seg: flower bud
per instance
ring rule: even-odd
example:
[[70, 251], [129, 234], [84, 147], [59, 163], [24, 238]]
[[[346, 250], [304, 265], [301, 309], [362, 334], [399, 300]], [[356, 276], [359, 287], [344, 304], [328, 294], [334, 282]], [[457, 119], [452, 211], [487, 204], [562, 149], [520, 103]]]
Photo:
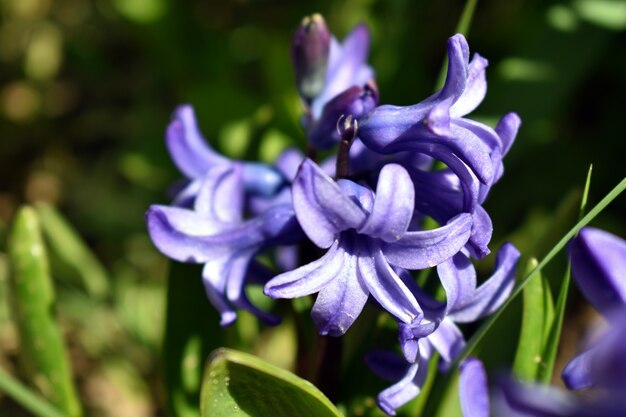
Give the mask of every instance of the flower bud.
[[325, 21], [320, 14], [315, 14], [304, 18], [301, 25], [295, 33], [292, 46], [292, 58], [295, 69], [296, 79], [296, 84], [301, 97], [309, 103], [324, 90], [331, 36]]

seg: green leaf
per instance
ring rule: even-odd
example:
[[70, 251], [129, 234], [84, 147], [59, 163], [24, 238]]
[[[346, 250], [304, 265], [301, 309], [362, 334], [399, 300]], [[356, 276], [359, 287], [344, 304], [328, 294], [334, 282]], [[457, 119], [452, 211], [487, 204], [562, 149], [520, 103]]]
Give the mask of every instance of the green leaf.
[[205, 371], [201, 395], [201, 416], [206, 417], [236, 417], [240, 416], [257, 417], [291, 417], [296, 416], [319, 417], [340, 417], [341, 415], [334, 405], [312, 384], [287, 371], [269, 364], [254, 356], [240, 352], [222, 348], [213, 352]]
[[[543, 355], [546, 341], [551, 329], [554, 318], [554, 306], [552, 294], [548, 282], [541, 274], [537, 273], [523, 290], [523, 306], [522, 323], [519, 341], [513, 367], [513, 371], [516, 376], [527, 381], [534, 381], [538, 379], [542, 368], [545, 364]], [[527, 262], [526, 273], [528, 273], [538, 266], [538, 261], [533, 257]]]
[[91, 297], [102, 299], [109, 293], [109, 279], [103, 266], [91, 251], [75, 229], [71, 225], [53, 206], [45, 203], [40, 203], [35, 206], [41, 222], [42, 229], [51, 252], [52, 269], [54, 275], [63, 278], [80, 281]]
[[[545, 367], [540, 371], [540, 380], [544, 383], [548, 384], [551, 380], [559, 345], [564, 317], [566, 304], [571, 278], [571, 266], [569, 263], [562, 283], [557, 302], [555, 319], [551, 327], [544, 354], [546, 361]], [[583, 216], [587, 204], [592, 172], [592, 165], [590, 165], [587, 176], [584, 190], [580, 205], [579, 216], [579, 220]]]
[[20, 347], [19, 351], [21, 365], [31, 382], [46, 398], [71, 417], [82, 416], [82, 411], [72, 379], [68, 357], [60, 332], [56, 324], [54, 314], [54, 291], [49, 273], [47, 257], [36, 212], [30, 207], [23, 207], [17, 212], [9, 239], [9, 258], [11, 270], [11, 281], [16, 323], [19, 333]]
[[40, 417], [67, 417], [66, 415], [58, 410], [44, 399], [24, 385], [10, 374], [0, 368], [0, 390], [12, 398], [27, 410]]

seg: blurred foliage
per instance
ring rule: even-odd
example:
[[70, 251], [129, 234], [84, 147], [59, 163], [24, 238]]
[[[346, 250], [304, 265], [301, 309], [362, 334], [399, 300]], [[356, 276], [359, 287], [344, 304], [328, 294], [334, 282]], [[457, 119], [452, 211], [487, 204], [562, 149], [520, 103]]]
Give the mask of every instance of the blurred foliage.
[[[270, 161], [288, 144], [305, 144], [299, 121], [301, 109], [293, 83], [289, 54], [290, 36], [304, 14], [323, 13], [334, 33], [341, 38], [359, 21], [365, 21], [372, 30], [371, 62], [376, 71], [382, 103], [412, 104], [429, 95], [438, 76], [446, 40], [453, 32], [464, 4], [461, 0], [422, 1], [331, 0], [306, 2], [237, 0], [230, 1], [114, 0], [0, 0], [0, 341], [0, 367], [16, 373], [18, 340], [8, 308], [5, 247], [5, 230], [20, 203], [43, 202], [55, 208], [77, 231], [72, 241], [89, 246], [105, 269], [94, 274], [110, 279], [108, 290], [93, 298], [80, 281], [67, 279], [66, 269], [53, 266], [59, 319], [69, 344], [74, 374], [87, 415], [124, 416], [164, 415], [171, 405], [164, 394], [164, 377], [177, 370], [162, 367], [161, 355], [200, 352], [188, 365], [194, 375], [181, 377], [181, 384], [198, 387], [202, 361], [217, 339], [287, 365], [295, 363], [293, 341], [276, 329], [265, 329], [248, 320], [218, 337], [215, 318], [202, 298], [191, 304], [166, 298], [168, 264], [155, 250], [146, 234], [142, 216], [149, 204], [167, 201], [166, 189], [179, 178], [163, 144], [164, 129], [175, 106], [185, 101], [194, 104], [203, 132], [216, 148], [231, 156]], [[493, 190], [486, 206], [494, 221], [494, 247], [509, 238], [528, 256], [541, 257], [573, 224], [588, 164], [594, 163], [594, 178], [589, 199], [592, 206], [624, 176], [623, 99], [626, 89], [626, 0], [547, 1], [543, 0], [479, 0], [468, 38], [471, 48], [489, 59], [489, 92], [476, 117], [493, 123], [506, 111], [518, 111], [524, 125], [505, 163], [507, 173]], [[346, 366], [363, 374], [364, 387], [345, 387], [359, 392], [359, 403], [346, 405], [352, 414], [368, 415], [374, 406], [372, 398], [384, 385], [363, 368], [359, 343], [370, 324], [363, 324], [363, 334], [356, 326], [346, 344], [354, 346]], [[511, 361], [516, 347], [520, 307], [519, 303], [495, 326], [499, 344], [484, 343], [483, 354], [490, 369]], [[626, 201], [621, 197], [594, 224], [626, 236]], [[199, 336], [162, 347], [167, 310]], [[28, 415], [10, 399], [0, 394], [0, 415]], [[574, 340], [582, 318], [565, 320], [565, 339]], [[563, 277], [563, 256], [546, 270], [546, 277]], [[171, 279], [199, 281], [198, 270], [190, 267]], [[280, 349], [260, 347], [269, 340], [281, 340]], [[479, 265], [484, 276], [492, 258]], [[73, 275], [86, 273], [74, 265]], [[574, 301], [569, 310], [581, 310]], [[214, 340], [202, 346], [201, 338]]]

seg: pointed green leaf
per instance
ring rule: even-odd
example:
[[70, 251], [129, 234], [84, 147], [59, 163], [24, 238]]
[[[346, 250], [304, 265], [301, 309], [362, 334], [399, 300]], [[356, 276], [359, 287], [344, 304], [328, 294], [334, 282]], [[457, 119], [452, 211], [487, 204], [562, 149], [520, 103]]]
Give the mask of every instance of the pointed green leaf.
[[267, 416], [280, 417], [306, 416], [311, 417], [341, 417], [340, 413], [327, 397], [312, 384], [287, 371], [265, 362], [255, 356], [227, 349], [220, 349], [213, 352], [205, 371], [201, 395], [201, 417], [263, 417]]
[[[554, 308], [552, 294], [547, 281], [539, 272], [529, 282], [523, 291], [523, 304], [522, 323], [519, 341], [513, 367], [513, 371], [516, 376], [527, 381], [534, 381], [539, 377], [541, 367], [545, 365], [543, 356], [547, 335], [552, 326], [554, 315]], [[538, 264], [537, 259], [533, 258], [527, 262], [526, 273], [532, 271]]]
[[47, 256], [41, 235], [40, 227], [36, 212], [30, 207], [23, 207], [17, 212], [9, 239], [9, 255], [16, 322], [19, 334], [20, 346], [19, 352], [21, 364], [32, 384], [38, 388], [42, 395], [71, 417], [82, 416], [81, 408], [73, 382], [66, 350], [54, 316], [54, 291], [49, 273]]
[[35, 206], [41, 222], [42, 229], [51, 252], [52, 269], [55, 276], [80, 281], [90, 295], [95, 298], [101, 298], [107, 295], [109, 288], [109, 279], [104, 268], [77, 232], [71, 225], [52, 205], [40, 203]]

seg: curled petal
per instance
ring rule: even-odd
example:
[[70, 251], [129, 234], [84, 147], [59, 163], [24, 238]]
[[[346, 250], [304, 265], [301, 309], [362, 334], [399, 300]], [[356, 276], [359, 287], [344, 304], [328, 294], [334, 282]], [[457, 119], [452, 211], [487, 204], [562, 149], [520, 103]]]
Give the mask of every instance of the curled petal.
[[226, 300], [224, 292], [227, 276], [222, 274], [217, 274], [213, 273], [214, 265], [206, 266], [206, 264], [202, 275], [206, 294], [209, 300], [219, 313], [221, 317], [220, 324], [223, 326], [228, 326], [234, 323], [237, 317], [236, 313]]
[[613, 311], [623, 307], [626, 302], [626, 282], [624, 278], [626, 269], [626, 241], [602, 230], [589, 227], [585, 227], [580, 232], [571, 242], [569, 248], [573, 276], [577, 285], [587, 300], [600, 312], [607, 317], [611, 316]]
[[284, 176], [276, 169], [263, 163], [245, 162], [243, 165], [243, 177], [246, 191], [250, 193], [266, 197], [271, 197], [276, 195], [287, 182]]
[[509, 296], [514, 286], [517, 264], [519, 260], [520, 254], [513, 244], [509, 243], [505, 243], [497, 254], [494, 272], [490, 278], [477, 288], [472, 297], [463, 304], [456, 305], [454, 309], [449, 311], [449, 317], [456, 322], [464, 323], [477, 320], [493, 313], [504, 303]]
[[478, 54], [474, 54], [473, 58], [469, 64], [468, 73], [465, 88], [462, 94], [455, 103], [450, 110], [453, 117], [460, 117], [470, 113], [482, 102], [486, 94], [487, 86], [485, 71], [488, 64], [487, 60]]
[[223, 224], [210, 221], [190, 210], [174, 207], [152, 205], [146, 214], [146, 219], [148, 231], [153, 242], [160, 251], [169, 257], [182, 262], [199, 263], [206, 262], [211, 256], [210, 250], [200, 237], [220, 233], [225, 229]]
[[414, 187], [407, 171], [398, 164], [387, 164], [381, 170], [376, 190], [376, 195], [371, 212], [364, 224], [358, 229], [359, 233], [379, 238], [388, 242], [399, 240], [407, 230], [414, 211]]
[[447, 370], [450, 363], [454, 361], [465, 345], [465, 341], [463, 335], [460, 330], [453, 321], [446, 317], [440, 324], [438, 328], [428, 337], [428, 340], [439, 353], [442, 360], [443, 361], [441, 365], [442, 370]]
[[446, 294], [447, 306], [447, 311], [452, 311], [456, 308], [467, 304], [473, 297], [476, 286], [476, 272], [474, 267], [468, 257], [461, 253], [457, 253], [452, 257], [437, 266], [437, 273], [444, 289]]
[[470, 357], [463, 362], [460, 367], [459, 394], [463, 417], [489, 417], [490, 415], [488, 386], [486, 373], [482, 363], [476, 358]]
[[590, 349], [580, 354], [571, 360], [563, 369], [562, 376], [563, 381], [568, 389], [575, 390], [592, 387], [594, 384], [594, 376], [592, 372], [594, 357], [598, 348], [595, 346]]
[[422, 311], [414, 296], [389, 265], [380, 249], [371, 242], [369, 248], [364, 250], [359, 254], [358, 265], [358, 276], [365, 286], [382, 307], [401, 321], [408, 324], [412, 323], [415, 319], [422, 316]]
[[500, 138], [503, 156], [507, 154], [515, 139], [518, 131], [521, 125], [521, 119], [517, 114], [512, 112], [507, 114], [502, 118], [498, 124], [495, 129], [496, 132]]
[[450, 97], [455, 101], [462, 95], [466, 87], [468, 75], [469, 47], [465, 38], [462, 34], [457, 34], [448, 39], [447, 45], [448, 51], [448, 58], [449, 62], [446, 80], [443, 88], [439, 94], [439, 99], [444, 99]]
[[240, 223], [243, 218], [244, 191], [243, 168], [241, 163], [228, 163], [217, 166], [209, 171], [202, 182], [195, 201], [195, 211], [210, 221], [226, 223]]
[[423, 269], [435, 266], [457, 253], [469, 239], [471, 228], [471, 216], [465, 212], [450, 220], [445, 226], [432, 230], [424, 231], [408, 232], [397, 242], [390, 243], [382, 242], [381, 247], [386, 258], [393, 265], [409, 269]]
[[347, 256], [344, 249], [340, 246], [337, 240], [324, 256], [317, 260], [294, 270], [286, 272], [275, 277], [266, 284], [264, 290], [265, 294], [273, 298], [295, 298], [315, 293], [319, 291], [338, 275], [344, 267], [344, 263]]
[[339, 336], [343, 335], [356, 319], [362, 310], [368, 298], [368, 292], [362, 281], [356, 278], [357, 256], [344, 252], [344, 261], [342, 267], [334, 277], [320, 290], [312, 310], [311, 315], [321, 335]]
[[338, 185], [310, 160], [306, 159], [302, 164], [292, 188], [293, 203], [298, 220], [302, 228], [309, 238], [318, 246], [324, 248], [330, 247], [335, 240], [337, 233], [346, 229], [358, 227], [365, 219], [366, 213], [352, 200], [343, 194]]
[[417, 356], [420, 348], [420, 340], [432, 334], [436, 330], [439, 325], [439, 322], [427, 321], [420, 316], [411, 323], [407, 324], [399, 322], [399, 343], [405, 358], [408, 362], [413, 363], [417, 360]]
[[166, 137], [166, 141], [169, 152], [175, 164], [179, 170], [189, 178], [195, 178], [203, 176], [208, 169], [216, 165], [228, 162], [228, 159], [216, 153], [207, 143], [201, 134], [198, 128], [193, 107], [190, 105], [182, 105], [176, 109], [173, 120], [167, 128]]
[[492, 222], [490, 216], [481, 205], [477, 205], [472, 214], [472, 229], [470, 238], [466, 247], [471, 256], [477, 259], [482, 259], [490, 253], [488, 246], [491, 240], [493, 228]]

